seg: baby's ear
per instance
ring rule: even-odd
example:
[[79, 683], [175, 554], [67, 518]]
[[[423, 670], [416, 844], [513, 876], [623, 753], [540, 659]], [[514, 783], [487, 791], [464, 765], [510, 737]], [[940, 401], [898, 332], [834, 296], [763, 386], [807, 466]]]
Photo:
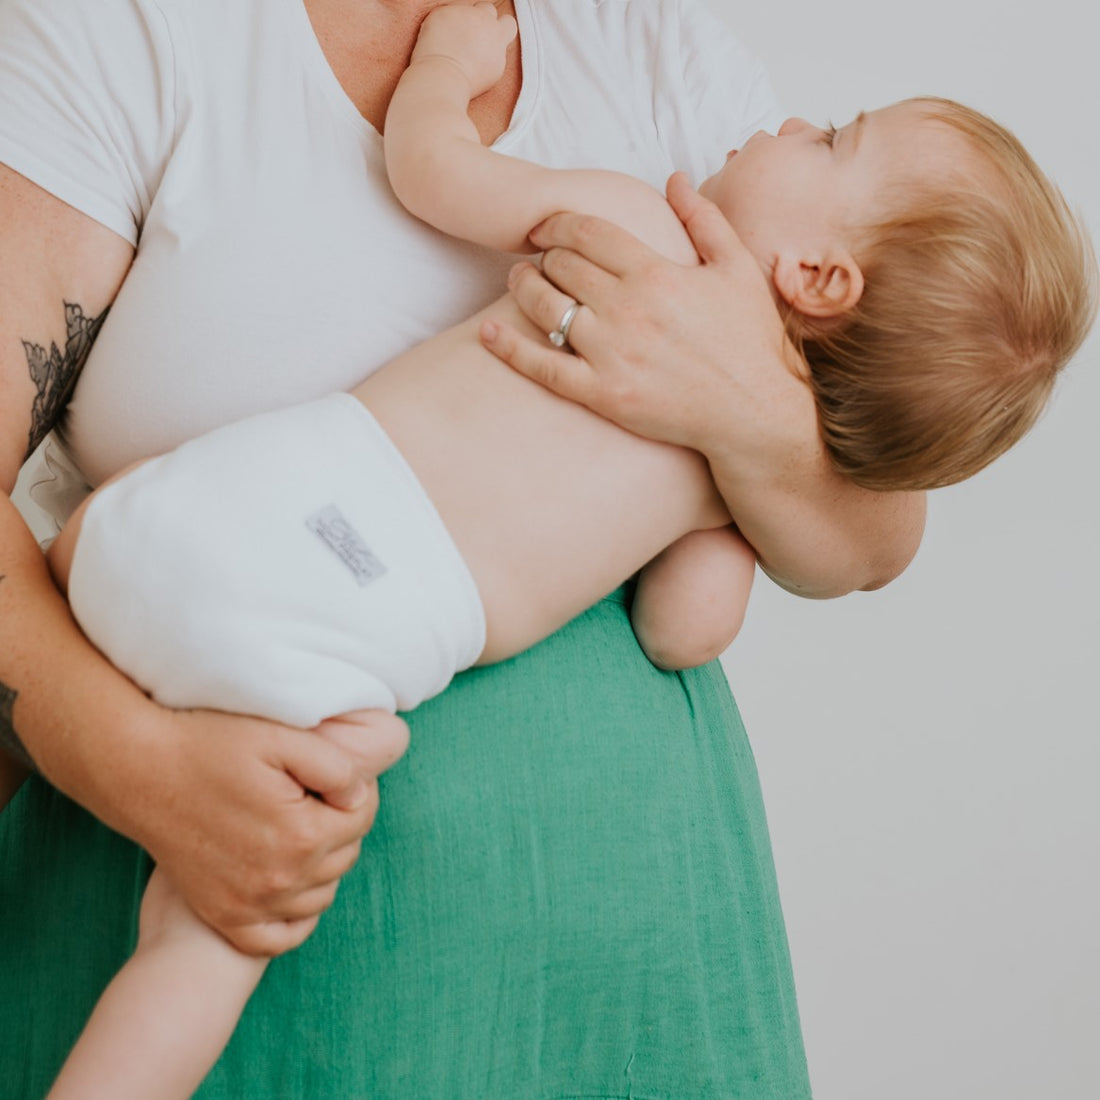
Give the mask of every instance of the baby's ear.
[[798, 258], [792, 255], [781, 255], [777, 260], [772, 274], [776, 288], [783, 299], [797, 312], [809, 317], [824, 319], [838, 317], [852, 309], [861, 298], [864, 287], [863, 273], [855, 259], [847, 251], [837, 251], [815, 259]]

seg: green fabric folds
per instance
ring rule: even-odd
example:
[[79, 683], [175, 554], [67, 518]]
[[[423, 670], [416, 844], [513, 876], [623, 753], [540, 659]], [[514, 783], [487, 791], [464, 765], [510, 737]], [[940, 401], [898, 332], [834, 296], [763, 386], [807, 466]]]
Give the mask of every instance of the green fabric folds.
[[[676, 675], [653, 669], [635, 645], [621, 593], [602, 602], [532, 651], [500, 666], [469, 672], [411, 716], [412, 748], [383, 782], [383, 810], [335, 904], [304, 948], [273, 962], [225, 1054], [198, 1094], [201, 1100], [388, 1100], [601, 1097], [797, 1100], [810, 1096], [789, 962], [756, 770], [735, 706], [718, 665]], [[147, 857], [40, 782], [32, 780], [0, 818], [0, 1093], [5, 1099], [41, 1097], [100, 991], [132, 946]]]

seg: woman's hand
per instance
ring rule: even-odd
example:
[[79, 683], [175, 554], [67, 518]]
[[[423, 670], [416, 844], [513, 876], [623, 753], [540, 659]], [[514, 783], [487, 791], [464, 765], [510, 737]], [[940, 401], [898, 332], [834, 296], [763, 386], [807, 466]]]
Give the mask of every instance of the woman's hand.
[[109, 826], [147, 848], [199, 916], [245, 953], [274, 955], [296, 946], [309, 934], [319, 914], [332, 902], [340, 878], [353, 863], [378, 807], [377, 776], [401, 756], [408, 744], [407, 726], [397, 717], [375, 711], [357, 717], [353, 738], [343, 723], [324, 723], [317, 733], [213, 711], [172, 711], [156, 705], [94, 649], [77, 628], [36, 543], [8, 500], [0, 495], [0, 539], [4, 578], [0, 586], [0, 632], [7, 631], [0, 649], [4, 721], [46, 778]]
[[502, 325], [487, 322], [480, 333], [486, 347], [520, 373], [640, 435], [696, 449], [708, 458], [714, 479], [740, 531], [756, 551], [760, 565], [778, 584], [799, 595], [820, 598], [881, 586], [900, 573], [914, 556], [924, 528], [924, 494], [873, 494], [842, 477], [830, 463], [819, 434], [815, 406], [803, 363], [787, 340], [770, 289], [760, 267], [718, 209], [694, 192], [680, 173], [670, 179], [666, 195], [698, 250], [702, 264], [689, 268], [667, 260], [609, 222], [568, 212], [552, 216], [530, 236], [544, 251], [543, 274], [527, 263], [513, 270], [512, 293], [523, 312], [544, 332], [554, 332], [573, 299], [582, 303], [567, 334], [575, 356]]
[[674, 264], [610, 222], [572, 213], [555, 214], [531, 234], [532, 243], [545, 250], [542, 273], [528, 263], [516, 266], [510, 285], [518, 305], [541, 330], [554, 331], [573, 298], [583, 304], [568, 332], [573, 355], [504, 326], [486, 325], [481, 334], [486, 347], [524, 375], [636, 433], [710, 453], [735, 434], [747, 451], [750, 437], [767, 433], [772, 446], [781, 445], [775, 434], [816, 432], [808, 390], [797, 375], [797, 357], [788, 343], [763, 271], [718, 209], [694, 191], [680, 172], [670, 179], [666, 196], [688, 230], [703, 263], [695, 268]]
[[254, 719], [204, 711], [162, 712], [158, 727], [139, 745], [113, 792], [117, 811], [131, 825], [126, 831], [145, 846], [197, 914], [244, 953], [275, 955], [301, 944], [334, 898], [340, 877], [356, 862], [362, 838], [372, 825], [378, 806], [377, 777], [402, 755], [408, 743], [408, 728], [400, 718], [376, 711], [363, 720], [370, 729], [353, 741], [337, 730], [301, 731]]

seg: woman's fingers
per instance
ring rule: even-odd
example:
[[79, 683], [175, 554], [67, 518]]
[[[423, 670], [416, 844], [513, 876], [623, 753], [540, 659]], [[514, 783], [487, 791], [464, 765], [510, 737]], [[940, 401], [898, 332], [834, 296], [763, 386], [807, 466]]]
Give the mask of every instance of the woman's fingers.
[[408, 746], [409, 730], [406, 722], [394, 713], [379, 709], [361, 709], [326, 718], [314, 731], [371, 762], [375, 775], [380, 774], [400, 758]]
[[651, 249], [625, 230], [614, 224], [597, 217], [570, 212], [554, 213], [532, 231], [528, 238], [534, 245], [545, 252], [556, 249], [564, 249], [583, 256], [589, 263], [619, 278], [653, 255]]
[[[569, 325], [569, 345], [576, 348], [575, 342], [591, 320], [591, 314], [597, 307], [585, 303], [584, 292], [549, 278], [533, 265], [525, 262], [515, 265], [509, 277], [509, 288], [521, 310], [550, 340], [550, 334], [559, 331], [562, 322], [571, 306], [578, 304], [582, 306], [574, 315]], [[586, 302], [591, 303], [592, 299], [588, 297]]]
[[594, 404], [598, 397], [598, 380], [585, 360], [580, 356], [531, 339], [510, 326], [494, 321], [483, 322], [480, 333], [484, 346], [515, 370], [568, 400], [599, 410]]
[[325, 886], [333, 885], [349, 871], [357, 862], [363, 843], [362, 839], [358, 839], [329, 853], [318, 866], [319, 883]]
[[744, 257], [751, 258], [731, 224], [719, 208], [699, 194], [691, 185], [683, 171], [672, 174], [666, 185], [666, 196], [669, 203], [685, 227], [701, 259], [707, 264], [732, 262]]
[[294, 924], [313, 918], [330, 907], [335, 899], [339, 884], [339, 878], [323, 885], [297, 895], [286, 903], [283, 912], [283, 923]]
[[582, 302], [598, 313], [608, 301], [612, 300], [621, 281], [620, 276], [610, 273], [579, 253], [563, 248], [554, 247], [544, 253], [541, 259], [540, 270], [544, 277], [565, 293]]
[[270, 921], [244, 925], [234, 929], [232, 936], [219, 929], [232, 945], [242, 952], [249, 955], [273, 957], [299, 947], [314, 931], [319, 921], [319, 916], [312, 916], [301, 920], [287, 921]]
[[334, 897], [338, 878], [351, 866], [378, 807], [377, 774], [401, 754], [408, 737], [401, 719], [385, 715], [372, 738], [358, 723], [336, 722], [327, 736], [248, 718], [199, 711], [169, 712], [168, 726], [177, 736], [162, 739], [168, 748], [157, 802], [164, 805], [164, 825], [142, 837], [148, 850], [171, 877], [196, 913], [244, 952], [273, 954], [301, 941], [312, 920]]
[[[525, 376], [644, 437], [703, 450], [724, 449], [732, 423], [744, 435], [788, 400], [795, 377], [788, 372], [783, 324], [762, 268], [715, 205], [698, 195], [680, 173], [668, 180], [667, 196], [704, 262], [690, 267], [666, 258], [620, 228], [594, 217], [565, 213], [553, 215], [532, 233], [531, 241], [545, 250], [541, 272], [527, 263], [518, 268], [511, 283], [513, 296], [523, 313], [547, 336], [535, 338], [500, 324], [483, 325], [482, 340], [488, 349]], [[548, 335], [557, 329], [566, 308], [574, 299], [582, 304], [568, 334], [574, 357], [552, 348]]]

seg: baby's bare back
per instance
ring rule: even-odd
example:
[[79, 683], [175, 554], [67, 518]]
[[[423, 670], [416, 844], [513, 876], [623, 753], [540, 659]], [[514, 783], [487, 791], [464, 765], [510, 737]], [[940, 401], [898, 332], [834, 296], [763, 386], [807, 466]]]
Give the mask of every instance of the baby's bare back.
[[669, 544], [690, 531], [728, 524], [729, 515], [710, 477], [706, 461], [696, 452], [642, 439], [520, 377], [480, 346], [477, 327], [488, 316], [531, 329], [507, 295], [472, 319], [411, 350], [370, 377], [355, 390], [404, 455], [438, 509], [473, 574], [486, 608], [487, 642], [481, 664], [517, 653], [555, 630], [629, 577]]

